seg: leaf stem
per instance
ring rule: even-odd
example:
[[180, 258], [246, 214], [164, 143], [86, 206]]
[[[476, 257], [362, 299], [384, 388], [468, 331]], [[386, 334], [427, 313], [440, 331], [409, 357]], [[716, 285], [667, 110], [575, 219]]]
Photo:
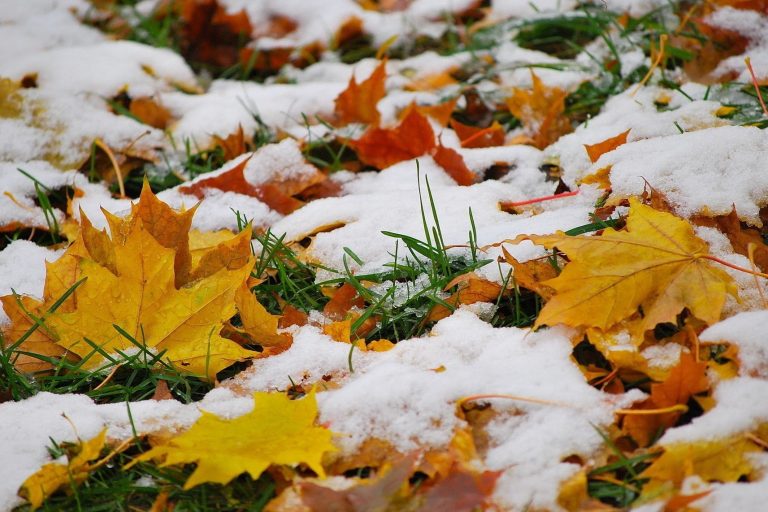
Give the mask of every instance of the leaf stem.
[[752, 66], [750, 57], [745, 57], [745, 63], [750, 74], [753, 86], [754, 86], [759, 102], [765, 115], [768, 117], [768, 107], [766, 107], [759, 84]]
[[461, 398], [457, 401], [460, 406], [470, 401], [498, 398], [507, 399], [545, 405], [552, 405], [573, 408], [573, 405], [568, 403], [534, 398], [508, 394], [477, 394], [475, 395], [471, 395]]
[[577, 190], [546, 196], [539, 197], [523, 201], [517, 202], [503, 202], [502, 205], [507, 208], [522, 206], [563, 198], [568, 197], [574, 196], [580, 193], [578, 189]]
[[680, 412], [684, 413], [688, 411], [688, 406], [681, 404], [677, 404], [669, 407], [653, 409], [618, 409], [614, 411], [615, 414], [626, 415], [651, 415], [664, 414], [676, 412]]
[[697, 255], [698, 258], [707, 259], [728, 267], [733, 269], [739, 271], [749, 274], [762, 277], [768, 279], [768, 274], [751, 270], [728, 262], [717, 257], [712, 255], [706, 254]]

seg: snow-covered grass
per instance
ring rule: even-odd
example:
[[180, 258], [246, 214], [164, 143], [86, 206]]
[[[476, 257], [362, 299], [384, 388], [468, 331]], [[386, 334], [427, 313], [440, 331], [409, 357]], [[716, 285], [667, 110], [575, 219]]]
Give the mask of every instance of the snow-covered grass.
[[[708, 326], [681, 313], [677, 324], [660, 324], [639, 342], [615, 331], [608, 350], [581, 330], [559, 326], [531, 329], [547, 297], [515, 274], [510, 260], [548, 262], [555, 273], [569, 262], [530, 243], [499, 245], [519, 235], [592, 233], [622, 225], [628, 198], [643, 197], [692, 222], [714, 256], [742, 268], [765, 265], [768, 177], [766, 167], [768, 114], [759, 105], [768, 72], [768, 12], [730, 7], [731, 2], [470, 0], [354, 1], [268, 0], [166, 1], [5, 0], [0, 10], [0, 296], [43, 298], [47, 263], [56, 261], [76, 238], [83, 213], [98, 229], [109, 228], [104, 212], [125, 216], [146, 181], [164, 202], [180, 210], [199, 203], [191, 226], [201, 238], [253, 228], [252, 291], [270, 313], [289, 319], [279, 327], [293, 342], [282, 352], [230, 366], [214, 382], [188, 375], [140, 343], [94, 370], [71, 358], [47, 357], [56, 367], [34, 376], [13, 367], [23, 340], [11, 342], [13, 319], [0, 308], [0, 511], [30, 508], [17, 493], [24, 480], [50, 460], [61, 460], [107, 426], [110, 446], [126, 443], [114, 459], [45, 501], [46, 510], [164, 510], [163, 502], [187, 510], [306, 510], [297, 482], [311, 481], [311, 470], [280, 468], [253, 480], [244, 474], [229, 484], [183, 488], [192, 466], [161, 468], [147, 461], [122, 469], [156, 441], [190, 427], [205, 410], [231, 419], [252, 410], [252, 392], [268, 391], [300, 396], [316, 388], [320, 423], [333, 431], [340, 454], [326, 461], [338, 490], [358, 482], [350, 477], [375, 474], [402, 454], [417, 453], [427, 488], [445, 476], [430, 466], [434, 453], [452, 454], [457, 433], [470, 433], [475, 447], [471, 470], [499, 472], [484, 505], [501, 510], [580, 510], [605, 505], [663, 511], [669, 500], [703, 493], [692, 505], [704, 511], [761, 510], [766, 490], [766, 453], [749, 454], [752, 471], [732, 483], [686, 474], [685, 482], [658, 489], [641, 473], [676, 443], [695, 443], [747, 435], [758, 451], [765, 449], [767, 367], [765, 280], [730, 269], [742, 301], [729, 300], [723, 321]], [[340, 124], [335, 101], [353, 77], [359, 85], [371, 76], [386, 55], [384, 95], [373, 104], [385, 129], [397, 125], [410, 104], [433, 108], [455, 100], [449, 124], [428, 117], [437, 140], [463, 162], [473, 183], [460, 186], [434, 148], [380, 170], [362, 162], [354, 142], [370, 129], [363, 123]], [[710, 390], [682, 405], [687, 413], [645, 448], [625, 432], [621, 419], [669, 375], [683, 353], [693, 353], [707, 364]], [[346, 306], [353, 344], [334, 339], [328, 303], [341, 287], [353, 290], [357, 301]], [[537, 107], [535, 94], [517, 118], [508, 99], [530, 89], [556, 99]], [[456, 121], [476, 130], [502, 130], [495, 143], [473, 146]], [[592, 161], [585, 148], [625, 133], [627, 142]], [[498, 293], [456, 301], [467, 279], [475, 279]], [[385, 445], [390, 459], [371, 456], [370, 443]], [[193, 12], [205, 3], [218, 14]], [[743, 58], [750, 57], [756, 78], [748, 72]], [[45, 322], [36, 319], [26, 338]]]

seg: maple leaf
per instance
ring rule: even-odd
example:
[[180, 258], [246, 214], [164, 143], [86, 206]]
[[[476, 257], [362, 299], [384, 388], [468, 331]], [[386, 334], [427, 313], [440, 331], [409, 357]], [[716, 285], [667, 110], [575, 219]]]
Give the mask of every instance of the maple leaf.
[[630, 128], [620, 134], [592, 145], [584, 145], [586, 151], [592, 163], [596, 162], [602, 155], [611, 151], [626, 143], [630, 130]]
[[450, 124], [451, 128], [455, 131], [461, 142], [461, 146], [465, 148], [479, 148], [499, 146], [503, 145], [505, 140], [505, 132], [502, 126], [496, 121], [486, 128], [482, 128], [464, 124], [451, 118]]
[[30, 502], [33, 510], [41, 506], [46, 499], [63, 487], [68, 487], [73, 484], [80, 484], [86, 479], [93, 468], [91, 462], [98, 458], [105, 444], [106, 436], [106, 428], [92, 439], [84, 442], [80, 441], [72, 450], [76, 455], [68, 457], [67, 463], [53, 462], [45, 464], [36, 472], [25, 479], [19, 490], [18, 495]]
[[[4, 332], [12, 345], [21, 341], [20, 350], [55, 356], [61, 348], [69, 355], [88, 359], [82, 362], [85, 369], [95, 368], [104, 361], [104, 355], [133, 348], [137, 342], [158, 351], [165, 351], [164, 357], [182, 370], [211, 378], [219, 371], [234, 362], [259, 355], [220, 335], [225, 323], [237, 312], [235, 295], [248, 279], [252, 265], [249, 228], [197, 254], [193, 268], [188, 230], [194, 210], [177, 213], [156, 198], [146, 184], [140, 200], [126, 219], [106, 214], [112, 235], [96, 230], [84, 214], [81, 219], [80, 236], [57, 262], [47, 265], [44, 297], [42, 301], [25, 298], [15, 306], [25, 305], [26, 312], [15, 308], [11, 296], [3, 299], [4, 304], [10, 304], [13, 322]], [[244, 308], [244, 314], [253, 330], [259, 321], [258, 332], [265, 341], [277, 340], [276, 319], [264, 311], [260, 316]], [[41, 327], [23, 339], [35, 317], [41, 318]], [[19, 358], [20, 366], [29, 362]], [[59, 304], [65, 293], [71, 294]]]
[[138, 457], [131, 463], [152, 459], [161, 459], [163, 466], [197, 462], [197, 467], [183, 486], [185, 490], [205, 482], [225, 484], [245, 471], [255, 480], [272, 464], [291, 465], [305, 464], [322, 478], [326, 476], [320, 460], [324, 453], [337, 450], [331, 442], [332, 433], [326, 428], [314, 425], [318, 411], [314, 390], [302, 399], [290, 400], [285, 394], [254, 392], [254, 408], [252, 412], [231, 420], [221, 418], [205, 411], [189, 430], [164, 442]]
[[753, 256], [754, 262], [758, 268], [764, 272], [768, 269], [768, 245], [766, 245], [760, 232], [758, 229], [743, 226], [734, 207], [728, 215], [722, 215], [714, 217], [697, 216], [690, 220], [696, 225], [713, 227], [717, 228], [727, 236], [735, 252], [744, 256], [749, 257], [749, 248], [751, 243], [754, 252]]
[[748, 476], [752, 471], [752, 466], [746, 454], [762, 450], [747, 438], [741, 436], [730, 438], [684, 443], [674, 443], [664, 447], [664, 453], [649, 466], [640, 476], [659, 483], [664, 482], [671, 482], [678, 488], [685, 478], [692, 475], [697, 475], [705, 481], [734, 482], [743, 476]]
[[458, 101], [459, 97], [456, 97], [452, 99], [435, 105], [415, 105], [415, 109], [421, 114], [429, 117], [435, 120], [442, 126], [446, 126], [449, 122]]
[[[706, 391], [710, 386], [706, 374], [707, 363], [699, 362], [689, 353], [681, 353], [679, 363], [670, 370], [669, 374], [664, 382], [651, 385], [651, 396], [647, 399], [633, 407], [634, 410], [660, 409], [678, 405], [685, 405], [693, 395]], [[683, 413], [678, 411], [661, 414], [636, 414], [628, 415], [624, 418], [623, 429], [628, 433], [642, 446], [647, 446], [663, 429], [673, 427]]]
[[557, 88], [546, 87], [536, 74], [531, 71], [533, 86], [531, 90], [514, 88], [506, 100], [506, 104], [510, 112], [521, 121], [531, 138], [530, 142], [539, 149], [544, 149], [564, 134], [570, 132], [572, 128], [569, 120], [562, 115], [565, 110], [565, 99], [567, 95], [567, 91]]
[[399, 162], [420, 156], [432, 150], [436, 145], [435, 136], [429, 121], [414, 108], [409, 108], [401, 123], [394, 128], [388, 129], [376, 127], [369, 128], [359, 139], [350, 141], [350, 145], [356, 152], [361, 161], [378, 168], [383, 169]]
[[345, 124], [356, 122], [378, 125], [380, 120], [380, 114], [376, 107], [378, 102], [385, 96], [386, 60], [382, 60], [367, 79], [358, 84], [353, 74], [346, 89], [339, 94], [335, 100], [335, 113], [340, 123]]
[[246, 158], [230, 169], [217, 175], [197, 180], [191, 184], [179, 187], [179, 191], [201, 198], [205, 197], [205, 191], [210, 188], [233, 192], [255, 197], [279, 213], [288, 214], [303, 206], [304, 202], [294, 197], [311, 187], [319, 185], [327, 180], [327, 176], [306, 162], [302, 162], [311, 172], [303, 173], [299, 176], [279, 176], [257, 185], [252, 184], [245, 177], [244, 172], [250, 158]]
[[462, 186], [467, 186], [471, 185], [477, 181], [477, 176], [467, 166], [462, 156], [456, 150], [446, 147], [440, 142], [433, 152], [433, 158], [437, 164], [441, 166], [452, 179], [458, 184]]
[[694, 235], [692, 227], [687, 221], [643, 205], [637, 198], [631, 198], [625, 232], [608, 228], [599, 236], [568, 236], [561, 232], [551, 235], [520, 235], [513, 242], [528, 240], [548, 248], [556, 247], [571, 259], [559, 277], [543, 282], [557, 293], [547, 302], [536, 320], [535, 327], [561, 323], [576, 327], [595, 327], [604, 331], [642, 310], [644, 317], [639, 321], [641, 331], [652, 329], [659, 323], [674, 321], [679, 313], [686, 308], [697, 318], [709, 324], [719, 320], [727, 293], [737, 297], [736, 285], [727, 273], [706, 261], [708, 250], [706, 243]]

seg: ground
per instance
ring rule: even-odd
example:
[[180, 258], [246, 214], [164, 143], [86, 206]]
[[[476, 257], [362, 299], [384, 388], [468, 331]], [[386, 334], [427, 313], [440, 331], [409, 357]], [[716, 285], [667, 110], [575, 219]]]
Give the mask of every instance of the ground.
[[768, 487], [767, 339], [768, 228], [768, 136], [768, 3], [758, 0], [667, 1], [379, 0], [0, 0], [0, 452], [0, 510], [586, 510], [761, 510]]

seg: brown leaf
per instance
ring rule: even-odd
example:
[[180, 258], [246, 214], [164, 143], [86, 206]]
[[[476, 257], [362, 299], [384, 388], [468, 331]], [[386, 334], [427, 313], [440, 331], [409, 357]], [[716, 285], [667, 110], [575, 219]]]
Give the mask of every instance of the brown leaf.
[[413, 472], [417, 455], [413, 454], [403, 458], [390, 467], [383, 470], [373, 480], [363, 481], [358, 485], [339, 491], [311, 482], [303, 482], [299, 484], [299, 488], [302, 501], [314, 512], [358, 512], [381, 511], [388, 509], [394, 500], [398, 499], [402, 494], [401, 489], [406, 486], [409, 478]]
[[156, 401], [169, 400], [173, 400], [173, 395], [172, 395], [168, 386], [167, 381], [163, 380], [158, 380], [155, 391], [151, 399]]
[[486, 471], [478, 473], [457, 466], [448, 476], [429, 488], [424, 494], [424, 502], [418, 510], [422, 512], [471, 512], [477, 510], [487, 510], [489, 505], [489, 499], [494, 489], [496, 483], [502, 471]]
[[244, 9], [231, 14], [216, 0], [182, 0], [180, 15], [183, 22], [181, 34], [181, 51], [187, 60], [205, 63], [220, 67], [230, 67], [239, 62], [239, 51], [242, 45], [242, 41], [250, 39], [252, 28], [249, 18]]
[[363, 298], [359, 296], [355, 288], [350, 283], [346, 283], [334, 290], [331, 300], [326, 304], [323, 310], [324, 315], [330, 319], [336, 321], [345, 319], [352, 308], [363, 308], [365, 304]]
[[340, 124], [346, 124], [356, 122], [378, 125], [380, 120], [380, 114], [376, 107], [378, 102], [385, 96], [386, 60], [382, 60], [369, 77], [361, 83], [358, 84], [353, 74], [346, 89], [335, 99], [335, 113]]
[[434, 132], [427, 119], [414, 108], [409, 108], [407, 113], [399, 125], [394, 128], [388, 129], [375, 127], [369, 128], [359, 139], [348, 142], [356, 152], [360, 160], [369, 165], [382, 169], [402, 161], [412, 159], [431, 151], [436, 145]]
[[754, 243], [754, 262], [759, 269], [764, 272], [768, 271], [768, 245], [766, 245], [759, 230], [752, 228], [743, 226], [739, 219], [735, 208], [727, 215], [712, 217], [698, 216], [692, 219], [692, 222], [698, 225], [717, 228], [727, 236], [735, 252], [749, 258], [749, 245]]

